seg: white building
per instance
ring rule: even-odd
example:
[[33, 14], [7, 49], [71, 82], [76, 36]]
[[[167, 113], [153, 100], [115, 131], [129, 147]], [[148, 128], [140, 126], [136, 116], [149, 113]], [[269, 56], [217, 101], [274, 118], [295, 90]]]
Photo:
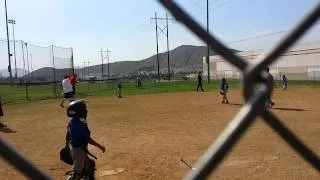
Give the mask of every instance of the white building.
[[[311, 80], [320, 79], [320, 42], [315, 44], [311, 44], [299, 45], [295, 46], [282, 55], [280, 57], [277, 61], [270, 66], [270, 72], [274, 75], [275, 79], [279, 79], [284, 73], [288, 78], [290, 80]], [[225, 77], [231, 79], [242, 79], [242, 74], [238, 69], [226, 61], [225, 59], [218, 55], [210, 56], [210, 75], [211, 79], [219, 79]], [[261, 59], [265, 57], [267, 52], [264, 50], [257, 50], [251, 51], [237, 53], [237, 55], [251, 63], [255, 63]], [[207, 68], [206, 57], [203, 57], [203, 75], [206, 76], [207, 74]]]

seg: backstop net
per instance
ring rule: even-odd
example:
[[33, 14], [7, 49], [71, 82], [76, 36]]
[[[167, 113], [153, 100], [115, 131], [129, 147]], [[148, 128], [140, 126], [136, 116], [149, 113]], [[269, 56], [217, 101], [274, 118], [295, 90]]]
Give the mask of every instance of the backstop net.
[[3, 39], [0, 39], [0, 57], [1, 61], [0, 68], [0, 83], [12, 83], [16, 84], [23, 83], [29, 83], [36, 84], [47, 83], [60, 82], [65, 74], [73, 74], [73, 52], [72, 48], [68, 48], [58, 47], [53, 45], [46, 47], [36, 45], [24, 42], [25, 41], [10, 41], [10, 53], [12, 54], [10, 59], [11, 63], [11, 70], [12, 78], [10, 82], [10, 74], [8, 71], [8, 67], [9, 63], [8, 56], [7, 41]]

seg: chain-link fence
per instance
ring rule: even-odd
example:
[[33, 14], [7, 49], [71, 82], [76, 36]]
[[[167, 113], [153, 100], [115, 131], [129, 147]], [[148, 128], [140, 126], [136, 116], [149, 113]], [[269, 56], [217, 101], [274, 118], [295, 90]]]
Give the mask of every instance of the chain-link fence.
[[[313, 152], [289, 129], [271, 112], [264, 107], [271, 88], [269, 81], [266, 74], [263, 70], [267, 66], [274, 62], [312, 26], [316, 22], [320, 15], [320, 3], [318, 3], [302, 21], [275, 47], [263, 57], [259, 63], [253, 64], [247, 62], [232, 52], [214, 37], [209, 34], [183, 10], [172, 0], [158, 0], [163, 5], [172, 13], [174, 17], [185, 25], [201, 39], [210, 44], [211, 48], [243, 72], [244, 85], [243, 93], [246, 103], [235, 117], [226, 128], [216, 141], [201, 158], [196, 165], [195, 169], [189, 173], [186, 179], [197, 179], [201, 180], [206, 178], [214, 171], [224, 158], [232, 149], [256, 118], [257, 116], [261, 116], [267, 124], [275, 130], [277, 134], [281, 136], [296, 152], [316, 169], [320, 172], [320, 158]], [[51, 179], [9, 146], [0, 139], [0, 155], [31, 179]], [[254, 88], [256, 83], [259, 83], [258, 88]]]
[[[21, 100], [39, 99], [39, 92], [47, 92], [42, 98], [43, 99], [50, 97], [55, 97], [60, 94], [59, 87], [61, 83], [60, 82], [65, 74], [71, 74], [74, 72], [73, 63], [73, 52], [72, 48], [65, 48], [54, 46], [44, 47], [32, 44], [22, 41], [10, 41], [11, 59], [11, 77], [7, 67], [0, 67], [0, 86], [2, 90], [0, 93], [4, 100], [9, 101], [16, 96], [22, 96], [17, 98]], [[9, 65], [6, 40], [0, 40], [0, 59], [7, 60]]]
[[[260, 57], [258, 63], [249, 63], [234, 53], [214, 37], [208, 33], [182, 9], [174, 1], [168, 0], [158, 0], [162, 5], [170, 11], [175, 18], [186, 26], [201, 39], [209, 44], [213, 50], [243, 73], [243, 95], [246, 101], [246, 103], [214, 143], [201, 158], [197, 163], [195, 169], [188, 174], [186, 179], [197, 179], [201, 180], [207, 178], [218, 166], [224, 158], [232, 149], [256, 118], [257, 116], [261, 116], [269, 126], [273, 128], [289, 145], [317, 170], [320, 172], [320, 158], [313, 152], [289, 129], [271, 112], [265, 108], [267, 97], [270, 92], [272, 84], [269, 79], [264, 69], [268, 66], [273, 63], [301, 37], [318, 19], [320, 15], [320, 2], [312, 9], [282, 41], [263, 57]], [[258, 83], [258, 88], [254, 88], [256, 83]], [[209, 63], [209, 59], [207, 59], [207, 63]]]

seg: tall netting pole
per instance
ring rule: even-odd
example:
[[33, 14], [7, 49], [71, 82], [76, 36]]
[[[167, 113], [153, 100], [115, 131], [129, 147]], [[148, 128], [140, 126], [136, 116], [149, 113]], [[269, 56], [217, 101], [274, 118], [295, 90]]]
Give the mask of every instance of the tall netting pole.
[[74, 60], [73, 49], [71, 46], [71, 64], [72, 72], [73, 76], [75, 73], [74, 64]]
[[55, 62], [54, 51], [54, 47], [52, 44], [51, 49], [52, 61], [53, 75], [53, 90], [54, 96], [55, 98], [57, 94], [56, 91], [56, 73]]

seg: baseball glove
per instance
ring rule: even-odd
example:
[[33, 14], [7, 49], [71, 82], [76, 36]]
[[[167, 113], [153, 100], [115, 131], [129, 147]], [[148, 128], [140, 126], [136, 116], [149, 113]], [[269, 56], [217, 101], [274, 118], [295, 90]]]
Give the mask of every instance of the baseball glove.
[[70, 148], [66, 147], [65, 147], [61, 149], [60, 152], [60, 160], [66, 163], [66, 164], [73, 165], [73, 161], [70, 153]]

